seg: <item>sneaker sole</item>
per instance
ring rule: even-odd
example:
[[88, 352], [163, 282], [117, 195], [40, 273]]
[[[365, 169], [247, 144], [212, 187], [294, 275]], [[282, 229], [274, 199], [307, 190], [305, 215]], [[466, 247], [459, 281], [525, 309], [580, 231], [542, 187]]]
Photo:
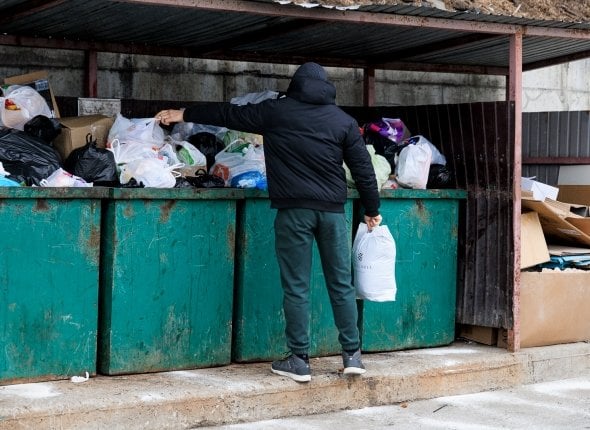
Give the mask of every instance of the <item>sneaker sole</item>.
[[366, 369], [361, 368], [357, 367], [346, 367], [348, 368], [344, 368], [343, 372], [344, 374], [353, 375], [361, 375], [365, 373], [366, 373]]
[[311, 375], [299, 375], [292, 373], [279, 370], [271, 369], [272, 372], [279, 375], [288, 377], [298, 382], [309, 382], [311, 379]]

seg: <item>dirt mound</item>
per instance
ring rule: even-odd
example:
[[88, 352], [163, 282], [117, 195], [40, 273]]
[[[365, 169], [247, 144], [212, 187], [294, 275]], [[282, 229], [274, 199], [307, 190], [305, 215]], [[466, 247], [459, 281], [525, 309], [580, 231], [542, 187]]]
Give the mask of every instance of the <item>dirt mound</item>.
[[590, 2], [583, 0], [445, 0], [444, 2], [447, 9], [464, 10], [489, 14], [514, 16], [524, 18], [573, 22], [590, 22]]
[[[512, 16], [523, 18], [572, 22], [590, 22], [590, 1], [586, 0], [373, 0], [291, 0], [292, 3], [309, 6], [320, 4], [325, 6], [350, 7], [368, 5], [392, 5], [403, 4], [417, 6], [435, 7], [452, 11], [464, 11], [495, 15]], [[285, 0], [273, 0], [277, 2], [282, 2]]]

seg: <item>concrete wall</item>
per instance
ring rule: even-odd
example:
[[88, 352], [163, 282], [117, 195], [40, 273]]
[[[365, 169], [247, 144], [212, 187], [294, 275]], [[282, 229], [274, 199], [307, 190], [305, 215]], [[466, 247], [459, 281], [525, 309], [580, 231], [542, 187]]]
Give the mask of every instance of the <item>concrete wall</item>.
[[[174, 58], [137, 55], [98, 53], [98, 97], [149, 100], [222, 101], [251, 92], [267, 90], [285, 90], [296, 66]], [[377, 70], [376, 75], [376, 104], [381, 106], [437, 104], [505, 100], [505, 78], [496, 76], [445, 74], [435, 73], [386, 71]], [[561, 110], [590, 110], [590, 82], [586, 77], [590, 59], [524, 73], [523, 110], [527, 112]], [[0, 46], [0, 78], [40, 70], [47, 70], [56, 96], [84, 97], [84, 53], [80, 51], [46, 50]], [[357, 69], [331, 69], [327, 72], [337, 88], [337, 103], [344, 106], [362, 106], [362, 71]]]

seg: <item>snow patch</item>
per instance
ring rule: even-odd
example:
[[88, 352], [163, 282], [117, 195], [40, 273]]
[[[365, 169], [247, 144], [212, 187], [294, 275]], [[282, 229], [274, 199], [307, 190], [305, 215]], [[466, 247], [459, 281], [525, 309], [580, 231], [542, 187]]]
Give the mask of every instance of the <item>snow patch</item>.
[[456, 355], [461, 354], [474, 354], [479, 352], [478, 350], [466, 348], [462, 349], [458, 349], [456, 348], [445, 348], [427, 349], [411, 351], [407, 351], [401, 352], [401, 354], [408, 355], [434, 355], [438, 356], [443, 355], [448, 355], [452, 354]]
[[53, 385], [48, 383], [29, 383], [27, 384], [23, 384], [1, 387], [0, 388], [0, 395], [7, 396], [16, 396], [29, 399], [38, 399], [54, 397], [62, 394], [55, 391]]

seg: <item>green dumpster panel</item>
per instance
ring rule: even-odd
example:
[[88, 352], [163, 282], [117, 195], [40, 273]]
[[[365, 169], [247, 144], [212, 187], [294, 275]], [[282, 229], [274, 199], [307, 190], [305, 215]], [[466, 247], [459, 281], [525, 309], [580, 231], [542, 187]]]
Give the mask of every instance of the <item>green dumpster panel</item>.
[[[238, 214], [236, 285], [232, 358], [235, 362], [258, 361], [268, 361], [283, 357], [287, 351], [285, 336], [285, 323], [282, 304], [282, 290], [278, 265], [276, 260], [274, 234], [274, 221], [276, 210], [270, 208], [270, 202], [265, 198], [251, 198], [247, 195], [245, 201], [241, 202]], [[338, 332], [335, 326], [318, 250], [314, 244], [310, 285], [311, 316], [310, 323], [310, 355], [315, 357], [332, 355], [339, 353]], [[349, 231], [352, 231], [352, 199], [346, 205]], [[249, 196], [256, 195], [265, 195], [251, 192]]]
[[[96, 374], [96, 352], [98, 304], [101, 193], [91, 190], [85, 193], [77, 190], [23, 188], [0, 190], [1, 261], [0, 266], [0, 307], [0, 383], [65, 379], [72, 375]], [[93, 195], [98, 198], [86, 198]]]
[[99, 336], [99, 372], [106, 374], [135, 373], [216, 366], [230, 363], [231, 358], [231, 339], [235, 234], [235, 200], [225, 193], [187, 193], [183, 190], [119, 190], [108, 204], [104, 220], [103, 246], [105, 250], [101, 264], [101, 316]]
[[[396, 264], [395, 268], [397, 291], [396, 302], [381, 302], [359, 301], [360, 313], [359, 326], [362, 338], [363, 350], [368, 352], [387, 351], [444, 345], [453, 342], [455, 335], [455, 302], [456, 294], [458, 215], [459, 200], [451, 198], [401, 198], [398, 192], [396, 197], [384, 197], [381, 201], [381, 213], [383, 217], [383, 224], [388, 226], [396, 242]], [[427, 197], [429, 192], [421, 192]]]

